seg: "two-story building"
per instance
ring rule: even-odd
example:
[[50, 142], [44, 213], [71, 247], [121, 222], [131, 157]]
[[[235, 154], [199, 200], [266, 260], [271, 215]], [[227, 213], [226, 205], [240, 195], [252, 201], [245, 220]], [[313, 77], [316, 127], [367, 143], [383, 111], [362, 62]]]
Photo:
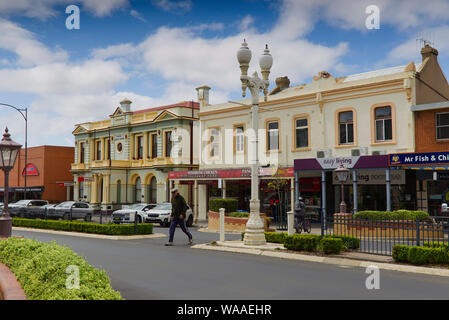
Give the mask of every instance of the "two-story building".
[[[422, 62], [415, 63], [336, 78], [325, 71], [318, 73], [310, 83], [290, 87], [288, 77], [276, 78], [276, 87], [270, 93], [266, 102], [262, 97], [259, 104], [259, 129], [260, 189], [261, 211], [269, 213], [269, 202], [273, 195], [266, 187], [278, 167], [284, 168], [281, 179], [286, 179], [291, 187], [287, 192], [287, 198], [293, 199], [295, 177], [293, 171], [295, 159], [318, 160], [322, 163], [325, 159], [372, 157], [371, 164], [356, 171], [360, 178], [355, 191], [352, 180], [346, 184], [345, 200], [351, 209], [356, 201], [359, 210], [368, 209], [386, 210], [386, 170], [389, 162], [373, 157], [395, 153], [415, 152], [415, 117], [411, 109], [414, 105], [430, 102], [440, 101], [432, 86], [447, 93], [447, 82], [438, 64], [436, 50], [428, 46], [422, 49]], [[206, 219], [208, 198], [214, 196], [235, 197], [241, 199], [241, 209], [245, 209], [244, 204], [249, 198], [250, 167], [248, 163], [248, 130], [251, 126], [250, 99], [212, 105], [208, 104], [209, 86], [198, 87], [200, 107], [201, 154], [199, 172], [172, 172], [169, 177], [179, 184], [192, 180], [198, 190], [199, 219]], [[297, 182], [296, 189], [306, 198], [306, 205], [318, 208], [323, 207], [323, 176], [327, 183], [324, 187], [329, 195], [325, 200], [330, 211], [337, 212], [340, 201], [340, 184], [332, 174], [333, 166], [307, 167], [295, 166]], [[416, 171], [398, 169], [391, 178], [392, 208], [416, 208]]]
[[[158, 203], [170, 200], [170, 187], [167, 180], [169, 171], [198, 169], [197, 146], [199, 103], [188, 101], [175, 104], [131, 111], [131, 101], [124, 99], [107, 120], [78, 124], [73, 132], [75, 139], [75, 160], [71, 167], [71, 171], [74, 177], [74, 200], [83, 200], [107, 210], [120, 208], [122, 204], [141, 203]], [[189, 203], [193, 202], [192, 186], [181, 186], [180, 191]]]

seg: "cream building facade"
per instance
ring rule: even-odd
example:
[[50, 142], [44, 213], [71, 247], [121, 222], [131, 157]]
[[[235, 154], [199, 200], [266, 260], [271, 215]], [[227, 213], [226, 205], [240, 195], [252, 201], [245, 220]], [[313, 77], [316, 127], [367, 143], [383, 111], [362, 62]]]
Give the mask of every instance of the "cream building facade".
[[[449, 95], [446, 79], [438, 63], [436, 50], [426, 45], [422, 50], [422, 61], [418, 63], [412, 62], [406, 65], [378, 70], [336, 78], [325, 71], [318, 73], [310, 83], [290, 87], [287, 77], [276, 79], [276, 88], [272, 90], [266, 102], [262, 97], [259, 104], [259, 146], [260, 165], [266, 169], [279, 167], [292, 168], [296, 159], [346, 157], [415, 152], [414, 114], [411, 110], [412, 105], [441, 101], [442, 97], [436, 92], [441, 91]], [[249, 169], [248, 144], [251, 134], [247, 134], [251, 126], [250, 106], [251, 100], [247, 99], [211, 105], [208, 100], [210, 87], [204, 86], [197, 88], [200, 107], [199, 113], [201, 154], [199, 156], [199, 172], [209, 171], [219, 173], [223, 170]], [[210, 188], [199, 183], [198, 188], [198, 216], [200, 220], [207, 219], [207, 203], [210, 196]], [[208, 174], [206, 180], [219, 180], [219, 187], [224, 197], [230, 180], [248, 180], [248, 176], [227, 179]], [[199, 179], [193, 174], [173, 175], [175, 182], [193, 180], [197, 184]], [[282, 177], [290, 181], [292, 196], [294, 191], [294, 174]], [[302, 177], [314, 176], [313, 173], [303, 172]], [[261, 191], [261, 201], [265, 194]]]
[[[111, 210], [119, 208], [124, 204], [139, 203], [159, 203], [169, 201], [170, 197], [170, 186], [167, 179], [169, 171], [198, 169], [198, 145], [194, 142], [198, 141], [198, 120], [199, 104], [194, 102], [181, 102], [176, 104], [134, 111], [131, 110], [131, 101], [124, 99], [107, 120], [78, 124], [73, 132], [75, 139], [75, 158], [70, 171], [74, 176], [74, 199], [86, 201], [104, 210]], [[193, 203], [192, 188], [188, 186], [180, 186], [180, 190], [188, 202]]]

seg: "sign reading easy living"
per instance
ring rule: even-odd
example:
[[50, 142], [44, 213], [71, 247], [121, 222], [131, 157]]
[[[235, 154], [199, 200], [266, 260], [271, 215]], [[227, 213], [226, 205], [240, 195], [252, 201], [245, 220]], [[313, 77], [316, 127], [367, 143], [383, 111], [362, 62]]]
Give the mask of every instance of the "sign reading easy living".
[[449, 164], [449, 152], [437, 152], [435, 153], [414, 153], [392, 154], [389, 155], [389, 166], [397, 166], [418, 165], [430, 165], [445, 164]]

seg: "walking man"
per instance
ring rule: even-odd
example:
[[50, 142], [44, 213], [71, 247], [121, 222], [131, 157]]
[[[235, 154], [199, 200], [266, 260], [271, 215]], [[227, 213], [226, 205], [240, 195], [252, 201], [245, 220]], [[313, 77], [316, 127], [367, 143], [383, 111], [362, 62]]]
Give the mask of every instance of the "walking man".
[[169, 246], [173, 246], [173, 241], [174, 235], [177, 225], [179, 224], [183, 232], [188, 236], [189, 240], [189, 244], [193, 244], [191, 233], [187, 230], [185, 222], [186, 212], [188, 207], [186, 202], [184, 198], [180, 195], [177, 188], [176, 188], [171, 191], [172, 197], [171, 203], [172, 205], [172, 212], [170, 218], [169, 241], [164, 245]]

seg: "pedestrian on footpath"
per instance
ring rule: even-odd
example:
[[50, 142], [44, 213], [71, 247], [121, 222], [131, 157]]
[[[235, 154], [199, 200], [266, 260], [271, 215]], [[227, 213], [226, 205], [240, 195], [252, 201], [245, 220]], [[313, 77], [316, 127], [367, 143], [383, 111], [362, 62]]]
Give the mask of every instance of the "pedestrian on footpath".
[[171, 203], [172, 205], [172, 212], [170, 218], [169, 241], [164, 245], [169, 246], [173, 246], [173, 241], [174, 235], [177, 225], [179, 224], [183, 232], [188, 236], [190, 245], [193, 243], [192, 238], [193, 240], [192, 234], [187, 230], [185, 222], [186, 212], [188, 207], [186, 202], [184, 198], [180, 195], [177, 188], [176, 188], [171, 191], [172, 197]]

